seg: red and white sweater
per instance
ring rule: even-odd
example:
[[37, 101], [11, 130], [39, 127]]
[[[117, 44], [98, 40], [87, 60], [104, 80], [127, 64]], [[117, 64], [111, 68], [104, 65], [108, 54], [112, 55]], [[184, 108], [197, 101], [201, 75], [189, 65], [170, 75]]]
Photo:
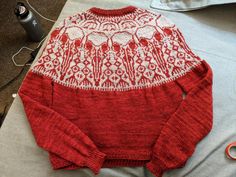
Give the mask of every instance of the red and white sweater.
[[120, 9], [107, 10], [94, 7], [86, 11], [67, 18], [53, 31], [40, 57], [28, 73], [19, 91], [29, 122], [38, 145], [49, 152], [49, 158], [54, 169], [74, 169], [88, 167], [97, 175], [101, 167], [134, 166], [146, 166], [156, 177], [161, 177], [164, 171], [171, 169], [182, 167], [193, 153], [198, 142], [209, 133], [212, 127], [213, 108], [212, 103], [212, 70], [205, 60], [201, 59], [193, 53], [186, 43], [179, 29], [169, 20], [161, 14], [132, 6], [128, 6]]

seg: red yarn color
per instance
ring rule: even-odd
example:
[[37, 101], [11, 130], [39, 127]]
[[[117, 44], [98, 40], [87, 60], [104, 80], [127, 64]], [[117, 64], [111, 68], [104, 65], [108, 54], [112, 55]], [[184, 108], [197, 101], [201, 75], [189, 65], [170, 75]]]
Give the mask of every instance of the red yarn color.
[[134, 10], [137, 8], [133, 6], [128, 6], [123, 8], [117, 9], [110, 9], [110, 10], [98, 8], [94, 7], [88, 10], [92, 11], [91, 12], [101, 16], [117, 16], [124, 15], [134, 12]]
[[[86, 38], [78, 38], [79, 28], [75, 34], [73, 30], [68, 33], [62, 31], [68, 21], [64, 21], [63, 25], [54, 30], [42, 55], [27, 75], [19, 91], [20, 96], [24, 105], [25, 111], [37, 143], [41, 147], [49, 152], [50, 161], [54, 169], [74, 169], [88, 167], [97, 175], [101, 167], [134, 166], [145, 166], [154, 174], [159, 177], [167, 170], [182, 167], [193, 153], [197, 143], [208, 134], [212, 127], [212, 71], [207, 62], [194, 55], [186, 44], [182, 35], [176, 27], [160, 27], [161, 32], [153, 34], [154, 46], [148, 38], [139, 39], [139, 44], [135, 39], [128, 43], [126, 47], [115, 42], [111, 47], [110, 42], [93, 45], [92, 37], [88, 35], [88, 41], [84, 42]], [[107, 15], [117, 17], [127, 15], [121, 18], [135, 18], [134, 11], [156, 17], [151, 12], [130, 6], [119, 10], [108, 10], [93, 8], [85, 15], [88, 19], [90, 14], [106, 17]], [[122, 57], [124, 70], [120, 67], [115, 71], [118, 75], [112, 75], [111, 66], [118, 66], [119, 62], [118, 57]], [[152, 56], [158, 58], [147, 65], [140, 64], [140, 59], [145, 59], [145, 62], [151, 61], [152, 57], [147, 53], [152, 46]], [[154, 71], [163, 75], [154, 77], [150, 84], [146, 70], [149, 70], [149, 77]], [[109, 51], [115, 52], [114, 58], [104, 59]], [[159, 42], [166, 37], [174, 43], [167, 44]], [[62, 54], [57, 49], [56, 41], [61, 41], [59, 49], [65, 49]], [[141, 49], [144, 51], [144, 56], [135, 53]], [[69, 18], [71, 24], [76, 23], [74, 18]], [[106, 36], [99, 32], [101, 39]], [[119, 82], [115, 81], [115, 77], [120, 78]], [[79, 54], [79, 58], [70, 58]], [[120, 33], [128, 36], [130, 33]], [[117, 61], [109, 63], [112, 59]], [[136, 75], [143, 73], [142, 77]], [[130, 78], [129, 83], [125, 77]], [[174, 55], [174, 49], [178, 54]], [[121, 55], [126, 52], [127, 56]], [[103, 29], [108, 29], [106, 25]], [[171, 50], [166, 49], [171, 46]], [[167, 60], [164, 56], [169, 56]]]

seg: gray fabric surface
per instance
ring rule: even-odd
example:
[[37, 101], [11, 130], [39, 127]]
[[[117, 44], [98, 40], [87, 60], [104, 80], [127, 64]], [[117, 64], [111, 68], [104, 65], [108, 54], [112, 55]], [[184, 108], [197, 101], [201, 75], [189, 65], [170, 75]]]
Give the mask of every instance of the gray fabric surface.
[[220, 5], [225, 4], [236, 3], [236, 0], [152, 0], [151, 7], [164, 10], [183, 11], [187, 11], [192, 10], [199, 9], [214, 5]]
[[[184, 168], [169, 171], [164, 174], [164, 177], [236, 177], [236, 162], [226, 158], [224, 151], [228, 143], [236, 140], [236, 56], [235, 52], [236, 42], [236, 25], [235, 21], [236, 15], [235, 11], [236, 5], [229, 7], [216, 7], [188, 13], [179, 13], [159, 11], [174, 22], [180, 29], [185, 37], [186, 41], [196, 54], [205, 59], [212, 67], [214, 76], [213, 85], [214, 119], [214, 124], [211, 133], [197, 145], [196, 150]], [[85, 177], [94, 176], [89, 169], [83, 169], [71, 171], [62, 170], [56, 171], [52, 170], [48, 160], [47, 153], [36, 145], [21, 102], [18, 96], [17, 96], [6, 118], [0, 131], [0, 177], [24, 177], [28, 176], [33, 177]], [[77, 1], [75, 0], [68, 0], [62, 11], [57, 23], [67, 16], [80, 12], [94, 6], [105, 8], [119, 8], [128, 5], [133, 5], [145, 8], [149, 8], [150, 0], [143, 1], [127, 0], [128, 1], [114, 0], [99, 0], [101, 1], [93, 0], [88, 1], [84, 0]], [[154, 177], [143, 167], [138, 167], [134, 168], [126, 167], [124, 168], [103, 168], [97, 177]]]

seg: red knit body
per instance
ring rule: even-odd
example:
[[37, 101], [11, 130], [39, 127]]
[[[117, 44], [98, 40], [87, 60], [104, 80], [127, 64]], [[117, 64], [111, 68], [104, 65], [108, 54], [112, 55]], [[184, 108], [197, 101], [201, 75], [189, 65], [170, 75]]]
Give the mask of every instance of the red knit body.
[[146, 166], [155, 176], [162, 176], [163, 172], [170, 169], [182, 167], [193, 153], [198, 142], [210, 132], [212, 125], [212, 71], [206, 61], [201, 59], [192, 52], [187, 45], [181, 33], [176, 26], [162, 15], [131, 6], [116, 10], [108, 10], [92, 8], [85, 12], [67, 18], [53, 31], [42, 54], [27, 75], [20, 89], [19, 94], [24, 105], [26, 114], [38, 145], [49, 152], [50, 160], [54, 169], [74, 169], [88, 167], [97, 175], [101, 167], [134, 166]]

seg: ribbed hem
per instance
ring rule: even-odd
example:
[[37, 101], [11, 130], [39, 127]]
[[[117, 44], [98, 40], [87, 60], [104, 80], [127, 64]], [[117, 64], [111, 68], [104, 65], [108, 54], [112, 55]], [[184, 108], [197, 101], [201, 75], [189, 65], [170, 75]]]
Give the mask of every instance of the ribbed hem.
[[103, 164], [103, 167], [109, 168], [116, 167], [136, 167], [145, 166], [145, 164], [149, 161], [147, 160], [137, 160], [121, 159], [106, 159]]
[[83, 165], [79, 166], [78, 165], [66, 160], [56, 156], [57, 155], [51, 154], [50, 153], [50, 158], [51, 164], [54, 170], [63, 169], [71, 170], [73, 169], [77, 169], [83, 167], [87, 167], [91, 169], [94, 173], [94, 174], [98, 174], [99, 172], [99, 171], [103, 165], [104, 160], [106, 155], [103, 153], [95, 149], [90, 151], [87, 157], [85, 157]]
[[146, 168], [157, 177], [162, 177], [164, 171], [163, 171], [159, 165], [156, 165], [151, 161], [146, 164]]
[[93, 171], [96, 176], [99, 172], [102, 166], [105, 159], [105, 156], [107, 156], [103, 153], [97, 150], [94, 150], [90, 152], [88, 157], [85, 160], [85, 165]]
[[89, 9], [90, 12], [97, 15], [104, 16], [120, 16], [132, 13], [136, 10], [136, 7], [134, 6], [126, 6], [126, 7], [118, 9], [106, 9], [98, 8], [94, 7]]

